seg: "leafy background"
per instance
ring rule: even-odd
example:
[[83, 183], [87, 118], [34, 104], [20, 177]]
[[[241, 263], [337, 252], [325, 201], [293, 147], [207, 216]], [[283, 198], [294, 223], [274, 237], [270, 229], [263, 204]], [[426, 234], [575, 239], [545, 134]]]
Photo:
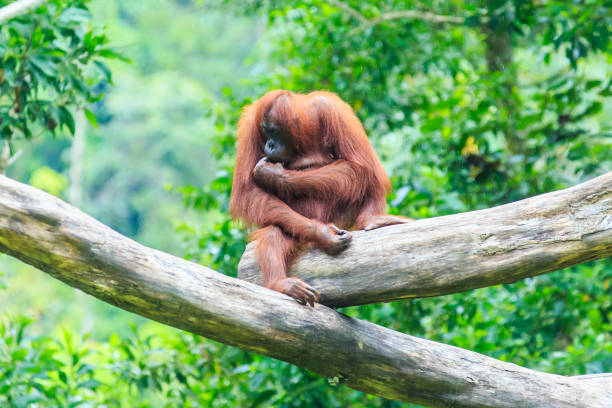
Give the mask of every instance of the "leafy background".
[[[68, 199], [103, 222], [144, 244], [191, 259], [233, 276], [245, 243], [245, 232], [230, 220], [227, 209], [233, 168], [236, 121], [242, 107], [270, 89], [283, 88], [304, 92], [317, 89], [333, 90], [351, 104], [362, 121], [393, 183], [389, 212], [423, 218], [488, 207], [576, 184], [612, 169], [611, 7], [605, 0], [541, 1], [498, 0], [478, 1], [310, 1], [150, 0], [146, 2], [51, 0], [44, 7], [0, 25], [0, 135], [20, 157], [8, 168], [8, 175]], [[37, 406], [396, 407], [407, 405], [354, 391], [290, 365], [203, 339], [144, 319], [92, 299], [5, 255], [0, 260], [0, 406]], [[534, 369], [568, 375], [612, 371], [612, 262], [608, 259], [505, 285], [436, 298], [348, 308], [343, 312], [402, 332], [462, 347]], [[75, 126], [85, 129], [83, 153], [71, 148]], [[414, 18], [383, 18], [403, 9], [421, 13]], [[452, 17], [445, 23], [427, 21], [425, 12]], [[79, 124], [79, 106], [91, 124]]]

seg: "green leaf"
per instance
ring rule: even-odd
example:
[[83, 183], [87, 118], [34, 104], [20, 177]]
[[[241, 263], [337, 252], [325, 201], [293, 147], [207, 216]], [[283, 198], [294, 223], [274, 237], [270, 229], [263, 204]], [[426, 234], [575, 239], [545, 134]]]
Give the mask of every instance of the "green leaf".
[[13, 352], [11, 357], [12, 357], [13, 360], [20, 361], [24, 360], [28, 353], [28, 350], [26, 349], [18, 349]]
[[585, 86], [585, 90], [590, 90], [602, 84], [600, 80], [590, 80], [586, 82]]
[[110, 70], [104, 62], [97, 60], [94, 63], [102, 73], [110, 84], [113, 84], [112, 78], [112, 74]]
[[85, 115], [87, 119], [94, 128], [98, 128], [98, 122], [96, 117], [94, 113], [88, 109], [87, 108], [83, 108]]
[[258, 407], [259, 406], [263, 403], [267, 401], [273, 396], [277, 393], [276, 390], [267, 390], [258, 394], [257, 398], [254, 400], [250, 406], [252, 408]]
[[30, 62], [39, 69], [46, 75], [50, 77], [54, 77], [58, 75], [58, 71], [57, 70], [56, 65], [53, 61], [35, 56], [30, 56]]
[[94, 390], [102, 384], [97, 380], [93, 379], [89, 379], [78, 384], [77, 387], [78, 388], [84, 388]]
[[117, 52], [111, 49], [103, 49], [98, 52], [98, 56], [108, 59], [117, 59], [123, 62], [128, 63], [132, 63], [132, 61], [128, 58]]
[[60, 123], [66, 126], [73, 135], [75, 131], [75, 125], [74, 118], [72, 114], [66, 107], [62, 106], [60, 108], [59, 106], [59, 111]]

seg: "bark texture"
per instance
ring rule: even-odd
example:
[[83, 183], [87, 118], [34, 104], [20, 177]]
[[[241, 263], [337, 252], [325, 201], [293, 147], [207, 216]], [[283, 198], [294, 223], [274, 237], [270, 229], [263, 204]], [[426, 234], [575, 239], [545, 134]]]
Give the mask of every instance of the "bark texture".
[[[288, 273], [301, 278], [321, 293], [321, 303], [336, 307], [388, 301], [407, 298], [431, 297], [511, 282], [593, 260], [612, 256], [612, 172], [570, 188], [534, 197], [505, 205], [483, 210], [427, 219], [367, 232], [361, 231], [354, 232], [353, 242], [347, 251], [334, 257], [313, 249], [302, 255]], [[239, 278], [260, 284], [261, 280], [252, 242], [247, 248], [239, 265]]]
[[[567, 377], [537, 372], [454, 347], [406, 335], [363, 321], [350, 318], [320, 304], [310, 307], [299, 305], [293, 299], [250, 283], [223, 275], [207, 268], [143, 246], [123, 236], [62, 201], [36, 189], [0, 176], [0, 250], [34, 266], [67, 283], [111, 304], [169, 325], [247, 350], [290, 362], [326, 377], [336, 378], [350, 387], [387, 398], [441, 407], [612, 407], [612, 381], [607, 376]], [[590, 214], [594, 223], [601, 224], [600, 213]], [[392, 247], [394, 242], [387, 241], [386, 245]]]

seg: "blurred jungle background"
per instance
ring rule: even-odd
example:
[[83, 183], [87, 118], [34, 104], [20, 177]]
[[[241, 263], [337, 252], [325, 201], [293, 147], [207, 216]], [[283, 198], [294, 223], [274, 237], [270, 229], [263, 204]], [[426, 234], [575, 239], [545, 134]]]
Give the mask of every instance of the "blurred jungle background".
[[[356, 1], [192, 0], [51, 0], [42, 7], [0, 24], [0, 137], [10, 145], [10, 156], [20, 155], [7, 169], [8, 176], [51, 192], [139, 242], [187, 258], [234, 276], [247, 234], [229, 220], [228, 203], [235, 152], [236, 121], [242, 107], [271, 89], [282, 88], [303, 92], [320, 89], [335, 91], [356, 110], [391, 179], [390, 212], [418, 219], [494, 206], [573, 185], [612, 170], [612, 2], [601, 0]], [[219, 407], [391, 407], [408, 406], [351, 390], [285, 363], [238, 350], [158, 324], [93, 299], [5, 255], [0, 255], [0, 406]], [[608, 259], [505, 285], [448, 296], [343, 309], [344, 313], [413, 335], [461, 347], [538, 370], [567, 375], [612, 371], [612, 262]]]

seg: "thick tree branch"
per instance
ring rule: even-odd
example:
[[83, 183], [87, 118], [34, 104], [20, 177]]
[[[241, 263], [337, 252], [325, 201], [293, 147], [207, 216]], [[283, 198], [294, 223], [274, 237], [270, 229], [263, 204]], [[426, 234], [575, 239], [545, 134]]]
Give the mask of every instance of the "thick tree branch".
[[335, 377], [350, 387], [387, 398], [436, 406], [471, 407], [612, 407], [612, 382], [608, 377], [575, 378], [537, 372], [454, 347], [406, 335], [366, 322], [350, 318], [322, 305], [302, 306], [289, 297], [246, 282], [223, 275], [204, 267], [143, 246], [123, 236], [62, 201], [36, 189], [0, 176], [0, 250], [34, 266], [67, 283], [111, 304], [172, 326], [247, 350], [287, 361], [327, 377]]
[[39, 6], [47, 0], [18, 0], [4, 7], [0, 8], [0, 23], [4, 21], [8, 20], [31, 9]]
[[[612, 256], [612, 172], [571, 188], [484, 210], [422, 220], [407, 224], [388, 227], [369, 232], [354, 232], [353, 242], [348, 250], [339, 256], [333, 257], [312, 249], [302, 256], [290, 270], [290, 274], [306, 281], [321, 293], [321, 303], [333, 306], [345, 306], [448, 294], [517, 280], [557, 270], [588, 261]], [[254, 255], [253, 244], [249, 244], [239, 266], [239, 277], [254, 283], [260, 283], [259, 268]]]

